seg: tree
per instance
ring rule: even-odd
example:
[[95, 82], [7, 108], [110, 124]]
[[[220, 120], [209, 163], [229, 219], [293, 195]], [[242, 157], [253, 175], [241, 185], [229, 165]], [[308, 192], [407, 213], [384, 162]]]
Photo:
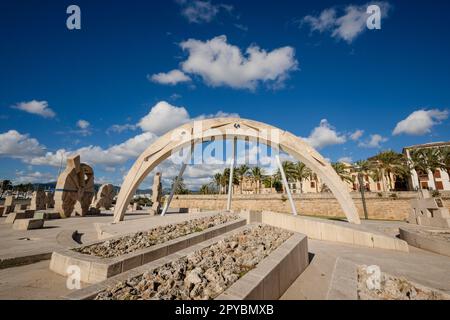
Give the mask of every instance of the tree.
[[246, 176], [249, 171], [250, 168], [246, 165], [244, 164], [238, 167], [234, 170], [236, 173], [239, 180], [240, 190], [241, 195], [242, 193], [243, 189], [243, 180], [245, 176]]
[[[289, 161], [283, 161], [282, 163], [282, 167], [286, 177], [288, 183], [289, 182], [295, 180], [295, 171], [296, 173], [295, 167], [293, 162]], [[282, 178], [280, 170], [278, 169], [276, 174], [275, 175], [276, 179], [278, 179], [281, 183]], [[285, 188], [284, 184], [282, 184], [282, 189], [284, 193], [286, 191]]]
[[390, 150], [381, 152], [372, 159], [380, 170], [383, 178], [387, 177], [389, 185], [389, 189], [391, 190], [393, 189], [392, 180], [392, 176], [404, 176], [408, 174], [408, 168], [406, 164], [406, 160], [403, 155]]
[[213, 193], [210, 187], [210, 184], [203, 184], [200, 189], [199, 192], [202, 194], [209, 194]]
[[294, 173], [295, 179], [299, 181], [300, 183], [300, 193], [303, 193], [303, 181], [311, 178], [312, 171], [303, 163], [302, 162], [298, 162], [294, 164]]
[[421, 188], [420, 179], [420, 175], [423, 174], [427, 174], [428, 170], [426, 162], [423, 156], [423, 153], [421, 149], [414, 149], [410, 151], [410, 155], [409, 159], [408, 164], [410, 167], [410, 169], [414, 169], [416, 171], [417, 177], [418, 187], [420, 191]]
[[434, 148], [425, 148], [418, 151], [422, 154], [423, 160], [426, 166], [427, 170], [431, 171], [433, 177], [433, 181], [436, 189], [437, 189], [436, 184], [435, 173], [442, 165], [440, 161], [440, 153], [438, 149]]
[[7, 190], [13, 189], [12, 188], [13, 186], [11, 180], [3, 180], [1, 183], [1, 189], [2, 193]]
[[440, 168], [446, 171], [449, 177], [449, 182], [450, 180], [450, 147], [445, 147], [441, 148], [439, 153], [440, 155]]
[[261, 182], [264, 176], [264, 171], [260, 167], [256, 166], [252, 168], [251, 168], [250, 172], [252, 177], [253, 177], [256, 182], [257, 186], [257, 188], [256, 192], [259, 193], [260, 193]]
[[[230, 173], [230, 168], [225, 168], [222, 175], [222, 185], [227, 192], [228, 192], [229, 181]], [[233, 185], [237, 185], [239, 184], [239, 180], [235, 170], [233, 170], [233, 181], [232, 179]]]
[[353, 182], [353, 180], [349, 171], [347, 167], [344, 163], [338, 162], [334, 163], [331, 164], [333, 168], [341, 179], [343, 181]]
[[[190, 192], [186, 187], [184, 181], [185, 180], [181, 177], [178, 182], [177, 188], [175, 190], [174, 194], [178, 195], [189, 194]], [[173, 188], [176, 180], [176, 176], [172, 181], [171, 186], [172, 190]]]
[[215, 185], [217, 189], [219, 194], [223, 193], [222, 192], [222, 185], [223, 177], [221, 173], [216, 173], [213, 177], [213, 182]]

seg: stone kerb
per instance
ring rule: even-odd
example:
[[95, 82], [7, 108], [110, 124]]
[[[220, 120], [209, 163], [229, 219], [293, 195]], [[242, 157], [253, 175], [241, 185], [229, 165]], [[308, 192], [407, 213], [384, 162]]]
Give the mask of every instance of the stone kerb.
[[[243, 299], [247, 300], [262, 299], [278, 299], [295, 280], [306, 268], [309, 264], [307, 237], [304, 235], [296, 233], [288, 239], [259, 263], [256, 267], [237, 281], [216, 298], [216, 300], [235, 299]], [[119, 283], [142, 275], [146, 272], [156, 269], [172, 261], [185, 257], [195, 251], [199, 251], [212, 245], [234, 234], [238, 233], [255, 225], [251, 224], [240, 227], [229, 232], [186, 248], [177, 252], [133, 269], [113, 277], [101, 282], [73, 292], [62, 298], [70, 300], [89, 300], [93, 299], [101, 292], [110, 287], [113, 287]]]
[[[71, 249], [102, 243], [106, 240], [88, 242], [76, 247], [55, 252], [51, 255], [50, 270], [67, 277], [67, 268], [72, 265], [80, 266], [81, 272], [81, 281], [87, 283], [92, 284], [97, 283], [114, 276], [171, 254], [188, 247], [230, 231], [245, 225], [246, 219], [238, 219], [212, 227], [200, 232], [197, 232], [146, 248], [116, 257], [110, 258], [103, 258], [77, 252]], [[121, 235], [107, 240], [113, 240], [117, 238], [121, 238], [128, 235]], [[131, 235], [136, 232], [128, 234]]]
[[399, 228], [400, 234], [400, 238], [406, 241], [409, 245], [426, 250], [440, 254], [450, 256], [450, 241], [446, 241], [425, 236], [421, 234], [414, 230], [405, 228]]
[[300, 216], [294, 216], [290, 214], [286, 214], [264, 211], [261, 216], [261, 222], [270, 225], [305, 234], [312, 239], [339, 242], [366, 247], [393, 250], [405, 252], [409, 252], [408, 244], [403, 240], [387, 236], [383, 234], [366, 231], [344, 222], [324, 220]]

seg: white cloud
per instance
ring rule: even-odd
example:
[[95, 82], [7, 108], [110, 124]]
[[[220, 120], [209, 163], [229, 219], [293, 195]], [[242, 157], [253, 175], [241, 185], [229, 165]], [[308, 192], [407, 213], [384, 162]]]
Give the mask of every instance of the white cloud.
[[31, 156], [42, 155], [45, 151], [45, 147], [40, 144], [37, 139], [31, 138], [26, 134], [22, 134], [15, 130], [11, 130], [4, 133], [0, 134], [0, 157], [25, 158]]
[[65, 163], [67, 157], [79, 154], [82, 161], [92, 165], [101, 165], [112, 166], [125, 163], [127, 160], [138, 157], [157, 137], [153, 134], [149, 132], [145, 132], [127, 140], [120, 144], [112, 146], [106, 149], [99, 146], [95, 146], [91, 145], [70, 151], [64, 149], [60, 149], [55, 152], [47, 152], [44, 156], [33, 157], [25, 161], [34, 165], [41, 165], [60, 166], [61, 162]]
[[88, 121], [80, 119], [81, 120], [78, 120], [76, 124], [78, 128], [82, 129], [86, 129], [90, 127], [90, 123]]
[[318, 127], [314, 128], [308, 138], [302, 138], [312, 146], [312, 147], [320, 149], [326, 146], [346, 143], [346, 139], [344, 135], [340, 135], [336, 131], [334, 127], [332, 127], [326, 119], [322, 119]]
[[184, 17], [187, 18], [190, 23], [197, 23], [197, 24], [210, 22], [218, 15], [220, 11], [225, 10], [223, 11], [231, 12], [233, 8], [231, 5], [223, 4], [213, 4], [209, 1], [204, 1], [196, 0], [192, 1], [188, 0], [178, 0], [177, 2], [183, 7], [181, 12]]
[[360, 139], [364, 133], [364, 131], [359, 129], [354, 132], [350, 134], [350, 139], [354, 141], [356, 141]]
[[12, 106], [12, 108], [24, 111], [32, 114], [36, 114], [45, 118], [52, 118], [56, 116], [56, 114], [50, 107], [49, 109], [48, 102], [46, 101], [41, 101], [31, 100], [33, 101], [26, 102], [22, 102]]
[[16, 179], [15, 177], [14, 182], [15, 184], [36, 183], [43, 183], [55, 181], [57, 180], [57, 178], [56, 174], [47, 173], [43, 173], [38, 171], [32, 172], [20, 171], [16, 171]]
[[160, 73], [152, 75], [149, 79], [154, 82], [161, 84], [175, 85], [182, 82], [187, 82], [191, 81], [191, 78], [181, 71], [176, 69], [166, 73]]
[[388, 141], [388, 139], [378, 134], [372, 134], [374, 135], [370, 135], [370, 139], [364, 142], [360, 142], [358, 145], [358, 146], [366, 148], [379, 148], [381, 147], [381, 143]]
[[399, 122], [396, 126], [393, 131], [393, 135], [405, 134], [414, 135], [422, 135], [430, 132], [432, 127], [440, 123], [444, 120], [448, 118], [449, 114], [448, 110], [440, 110], [436, 109], [426, 110], [422, 109], [413, 112], [405, 119]]
[[206, 84], [214, 87], [221, 86], [227, 86], [240, 89], [255, 89], [260, 82], [274, 85], [275, 87], [282, 86], [290, 71], [297, 70], [298, 63], [295, 57], [295, 53], [294, 48], [288, 46], [275, 49], [269, 52], [260, 48], [256, 45], [252, 45], [246, 49], [245, 54], [242, 53], [239, 47], [227, 43], [227, 37], [223, 35], [204, 42], [199, 40], [191, 39], [185, 41], [180, 44], [181, 48], [189, 53], [187, 60], [181, 63], [182, 70], [186, 73], [200, 76]]
[[231, 114], [220, 111], [215, 114], [201, 115], [192, 119], [187, 110], [183, 107], [174, 106], [165, 101], [161, 101], [152, 107], [149, 113], [141, 119], [137, 125], [144, 131], [152, 132], [157, 135], [163, 134], [183, 124], [191, 121], [217, 117], [239, 117], [239, 114]]
[[350, 5], [346, 6], [342, 15], [338, 15], [336, 8], [329, 8], [324, 10], [317, 16], [308, 15], [303, 18], [301, 25], [305, 24], [309, 24], [311, 31], [317, 31], [321, 33], [326, 32], [330, 32], [331, 36], [338, 39], [343, 40], [350, 43], [366, 30], [367, 18], [370, 16], [366, 12], [369, 5], [376, 5], [380, 6], [382, 19], [387, 18], [388, 14], [391, 9], [391, 5], [387, 2], [376, 2], [372, 3], [368, 3], [364, 5]]
[[138, 126], [144, 131], [148, 131], [158, 135], [162, 134], [185, 123], [189, 121], [189, 115], [187, 111], [184, 107], [177, 107], [170, 104], [164, 101], [161, 101], [151, 108], [150, 112], [144, 117], [139, 121]]
[[342, 157], [338, 159], [338, 162], [347, 163], [351, 163], [349, 164], [353, 163], [353, 159], [350, 157]]
[[136, 130], [136, 125], [132, 124], [126, 124], [120, 125], [117, 124], [113, 125], [106, 130], [107, 135], [108, 134], [112, 132], [119, 133], [121, 133], [128, 130], [132, 130], [132, 131]]

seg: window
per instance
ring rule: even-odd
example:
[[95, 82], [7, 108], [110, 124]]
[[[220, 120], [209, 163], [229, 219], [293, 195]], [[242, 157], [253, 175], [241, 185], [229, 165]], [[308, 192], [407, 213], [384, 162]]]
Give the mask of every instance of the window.
[[381, 186], [379, 182], [377, 182], [377, 190], [380, 191], [381, 190]]
[[311, 181], [310, 186], [311, 188], [315, 188], [315, 182], [313, 181]]
[[443, 182], [441, 181], [436, 181], [436, 189], [439, 190], [444, 190], [443, 186]]
[[428, 182], [426, 181], [421, 181], [421, 185], [422, 189], [428, 189]]
[[441, 178], [441, 173], [439, 169], [437, 169], [434, 173], [434, 177], [437, 178]]

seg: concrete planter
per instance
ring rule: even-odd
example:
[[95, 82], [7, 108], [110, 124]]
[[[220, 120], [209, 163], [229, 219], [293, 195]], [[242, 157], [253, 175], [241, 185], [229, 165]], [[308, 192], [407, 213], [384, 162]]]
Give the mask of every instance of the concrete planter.
[[[81, 282], [92, 284], [100, 282], [119, 274], [174, 253], [181, 250], [201, 242], [212, 238], [240, 227], [246, 224], [246, 219], [238, 219], [223, 224], [212, 227], [201, 232], [197, 232], [140, 250], [116, 257], [110, 258], [104, 258], [80, 253], [69, 249], [53, 252], [50, 264], [50, 269], [55, 272], [61, 275], [67, 276], [67, 268], [73, 264], [81, 268]], [[86, 243], [79, 247], [103, 243], [105, 240]], [[115, 238], [120, 238], [125, 235], [122, 235]]]
[[400, 238], [406, 241], [409, 245], [426, 250], [440, 254], [450, 256], [450, 242], [429, 237], [427, 237], [413, 230], [403, 228], [399, 228], [400, 234]]
[[[216, 300], [272, 300], [279, 299], [287, 289], [306, 268], [309, 264], [307, 237], [303, 234], [295, 233], [257, 265], [256, 268], [250, 271], [224, 291]], [[230, 232], [187, 248], [180, 251], [144, 265], [119, 275], [97, 284], [75, 291], [63, 298], [73, 300], [90, 300], [95, 298], [98, 294], [106, 289], [126, 280], [140, 276], [146, 272], [160, 267], [170, 262], [184, 257], [197, 250], [201, 250], [210, 246], [230, 236]], [[231, 234], [239, 232], [247, 228], [252, 228], [251, 224], [243, 227], [233, 230]]]

